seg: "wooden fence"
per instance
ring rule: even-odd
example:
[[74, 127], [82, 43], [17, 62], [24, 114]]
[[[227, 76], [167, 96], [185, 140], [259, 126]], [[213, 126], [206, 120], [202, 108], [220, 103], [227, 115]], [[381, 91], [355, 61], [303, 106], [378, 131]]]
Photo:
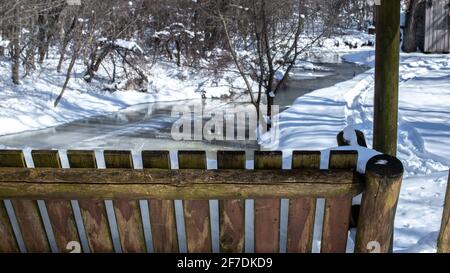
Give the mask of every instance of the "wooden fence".
[[450, 253], [450, 171], [449, 174], [449, 179], [447, 185], [447, 191], [444, 203], [444, 207], [442, 221], [441, 228], [438, 240], [438, 252], [441, 253]]
[[[371, 252], [374, 246], [376, 251], [389, 252], [393, 230], [393, 223], [404, 167], [398, 159], [385, 155], [377, 155], [367, 163], [366, 174], [362, 175], [356, 172], [358, 154], [354, 151], [330, 151], [327, 170], [320, 169], [321, 152], [294, 151], [292, 155], [292, 169], [282, 170], [283, 157], [281, 152], [270, 152], [258, 151], [254, 153], [254, 169], [246, 170], [246, 156], [244, 151], [229, 152], [223, 151], [217, 153], [218, 170], [206, 170], [207, 160], [204, 151], [179, 151], [177, 157], [178, 169], [172, 169], [170, 153], [166, 151], [142, 151], [142, 170], [133, 169], [133, 159], [130, 151], [104, 151], [103, 158], [107, 169], [97, 169], [97, 158], [93, 151], [67, 151], [67, 158], [70, 168], [63, 169], [58, 151], [44, 150], [35, 150], [31, 152], [34, 168], [28, 168], [22, 151], [4, 150], [0, 152], [0, 200], [6, 200], [0, 203], [0, 252], [65, 252], [68, 242], [80, 242], [81, 234], [86, 235], [89, 252], [149, 252], [148, 236], [144, 229], [145, 223], [150, 221], [151, 243], [153, 252], [180, 252], [180, 229], [184, 233], [188, 253], [211, 252], [213, 241], [211, 228], [209, 200], [219, 200], [219, 239], [220, 252], [245, 252], [246, 220], [245, 200], [254, 199], [253, 220], [253, 239], [255, 252], [278, 252], [280, 248], [280, 198], [289, 198], [286, 234], [286, 252], [312, 252], [317, 198], [325, 198], [325, 204], [321, 240], [321, 253], [346, 252], [352, 198], [362, 193], [355, 247], [355, 252]], [[176, 200], [182, 200], [182, 222], [178, 221], [175, 205]], [[120, 249], [115, 248], [112, 235], [114, 229], [119, 233]], [[142, 200], [149, 206], [148, 220], [140, 207]], [[81, 214], [82, 224], [75, 219], [76, 206]], [[112, 200], [113, 211], [107, 209], [106, 200]], [[56, 249], [51, 247], [50, 238], [54, 238]], [[111, 217], [115, 218], [115, 224], [110, 221]]]
[[424, 32], [425, 36], [424, 47], [424, 52], [431, 53], [450, 53], [450, 4], [448, 0], [426, 0], [425, 23], [425, 27]]

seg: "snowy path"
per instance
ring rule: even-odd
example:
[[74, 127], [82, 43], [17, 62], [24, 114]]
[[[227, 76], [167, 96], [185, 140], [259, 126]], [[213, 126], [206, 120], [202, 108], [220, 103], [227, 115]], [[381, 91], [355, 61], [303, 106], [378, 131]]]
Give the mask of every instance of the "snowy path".
[[[450, 165], [450, 112], [448, 107], [450, 100], [450, 57], [446, 55], [402, 55], [400, 68], [399, 157], [405, 166], [405, 178], [400, 198], [395, 227], [395, 250], [411, 252], [435, 252], [437, 233], [439, 229], [448, 172]], [[322, 150], [336, 146], [335, 134], [349, 125], [364, 132], [370, 147], [372, 142], [373, 112], [373, 88], [374, 78], [373, 69], [346, 82], [340, 83], [332, 87], [319, 90], [297, 99], [296, 103], [288, 110], [279, 115], [279, 126], [280, 138], [272, 142], [268, 135], [263, 136], [261, 144], [268, 149], [297, 150]], [[368, 51], [347, 55], [346, 60], [373, 66], [373, 52]]]

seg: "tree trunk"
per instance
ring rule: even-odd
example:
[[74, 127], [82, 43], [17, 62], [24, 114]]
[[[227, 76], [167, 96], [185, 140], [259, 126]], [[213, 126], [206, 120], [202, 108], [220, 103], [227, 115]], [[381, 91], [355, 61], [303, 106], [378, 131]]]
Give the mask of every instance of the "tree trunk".
[[72, 33], [75, 28], [77, 24], [78, 18], [78, 16], [74, 16], [72, 23], [70, 27], [66, 32], [64, 36], [63, 43], [61, 49], [60, 58], [57, 67], [57, 72], [60, 73], [62, 64], [64, 60], [66, 50], [69, 43], [72, 38]]
[[91, 82], [95, 74], [98, 70], [100, 66], [103, 61], [114, 48], [114, 46], [111, 42], [111, 44], [106, 45], [102, 48], [100, 53], [97, 58], [97, 54], [95, 51], [93, 54], [90, 65], [84, 77], [84, 78], [86, 82]]
[[410, 0], [409, 6], [408, 10], [406, 14], [406, 23], [404, 33], [404, 37], [402, 49], [403, 51], [408, 53], [417, 51], [416, 31], [417, 25], [416, 19], [419, 11], [419, 4], [424, 0]]
[[20, 56], [20, 44], [19, 40], [20, 30], [19, 6], [19, 5], [20, 4], [16, 3], [16, 7], [14, 9], [14, 21], [12, 27], [12, 79], [13, 83], [17, 85], [20, 84], [19, 76]]
[[[6, 34], [5, 31], [6, 33], [4, 26], [2, 25], [0, 29], [0, 36], [6, 38]], [[0, 57], [3, 57], [4, 55], [4, 47], [0, 47]]]
[[272, 93], [272, 91], [271, 91], [267, 93], [267, 120], [268, 118], [267, 127], [267, 131], [270, 131], [272, 127], [272, 107], [274, 103], [274, 97]]
[[66, 89], [68, 84], [71, 77], [70, 76], [76, 61], [78, 57], [80, 48], [79, 41], [76, 41], [74, 46], [74, 50], [72, 56], [71, 61], [68, 68], [65, 81], [61, 91], [59, 95], [56, 99], [54, 103], [54, 107], [58, 107], [57, 106], [62, 98]]
[[63, 9], [64, 9], [64, 5], [60, 5], [50, 10], [45, 13], [40, 13], [38, 17], [39, 33], [38, 31], [39, 49], [39, 63], [43, 63], [48, 53], [51, 41], [54, 35], [55, 31], [55, 27], [58, 22], [60, 16]]
[[46, 40], [45, 42], [46, 36], [46, 16], [42, 13], [41, 12], [38, 16], [38, 29], [39, 27], [38, 34], [38, 38], [37, 36], [38, 42], [38, 52], [39, 58], [38, 62], [41, 64], [43, 61], [45, 57], [46, 53], [46, 46], [45, 48]]
[[178, 40], [175, 41], [177, 52], [176, 56], [177, 58], [177, 66], [180, 67], [181, 67], [181, 50], [180, 41]]

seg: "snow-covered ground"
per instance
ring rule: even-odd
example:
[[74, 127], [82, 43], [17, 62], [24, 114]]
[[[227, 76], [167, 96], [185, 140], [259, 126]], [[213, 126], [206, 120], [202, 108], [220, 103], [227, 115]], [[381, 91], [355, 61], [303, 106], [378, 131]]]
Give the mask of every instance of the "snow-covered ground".
[[[450, 112], [448, 106], [450, 102], [450, 55], [402, 54], [400, 68], [400, 98], [398, 155], [405, 167], [405, 175], [396, 216], [394, 250], [400, 252], [435, 252], [437, 235], [441, 224], [443, 203], [450, 164]], [[279, 138], [274, 142], [268, 134], [263, 136], [261, 143], [265, 149], [286, 150], [324, 150], [336, 145], [336, 133], [348, 126], [362, 130], [365, 134], [370, 146], [372, 142], [374, 69], [372, 69], [348, 81], [343, 82], [329, 88], [318, 90], [297, 99], [292, 107], [279, 115]], [[348, 54], [343, 58], [348, 61], [374, 66], [374, 50], [369, 50]]]

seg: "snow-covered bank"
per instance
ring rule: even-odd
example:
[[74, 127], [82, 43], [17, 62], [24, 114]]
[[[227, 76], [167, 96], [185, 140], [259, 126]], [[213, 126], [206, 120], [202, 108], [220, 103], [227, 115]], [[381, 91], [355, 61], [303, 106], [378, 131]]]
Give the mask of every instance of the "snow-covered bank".
[[[395, 226], [395, 250], [411, 252], [434, 252], [436, 247], [436, 233], [439, 229], [446, 184], [450, 165], [450, 112], [448, 108], [450, 101], [450, 56], [444, 55], [402, 54], [400, 68], [399, 155], [405, 167], [405, 178], [400, 198]], [[269, 135], [263, 137], [261, 143], [266, 149], [287, 150], [321, 150], [336, 146], [336, 133], [350, 125], [364, 132], [370, 147], [372, 142], [372, 131], [374, 70], [372, 69], [349, 81], [343, 82], [329, 88], [321, 89], [299, 98], [291, 108], [279, 115], [279, 139], [271, 143]], [[348, 61], [374, 66], [374, 51], [360, 51], [343, 57]]]
[[[95, 80], [89, 84], [82, 78], [86, 67], [81, 63], [76, 64], [73, 74], [63, 98], [57, 107], [52, 106], [59, 93], [66, 76], [64, 67], [61, 73], [56, 72], [57, 58], [53, 54], [39, 69], [28, 76], [21, 78], [21, 85], [15, 86], [12, 82], [10, 75], [10, 62], [5, 59], [0, 59], [0, 135], [12, 134], [30, 130], [36, 130], [59, 125], [83, 118], [115, 112], [132, 105], [160, 101], [171, 101], [193, 99], [222, 97], [230, 95], [230, 88], [229, 81], [236, 85], [240, 84], [238, 76], [229, 73], [217, 82], [212, 80], [203, 74], [188, 68], [178, 68], [173, 64], [158, 63], [152, 67], [150, 80], [148, 84], [148, 92], [128, 91], [117, 91], [113, 93], [101, 90], [107, 86], [106, 80]], [[107, 71], [102, 68], [99, 72], [101, 79], [108, 79]]]

